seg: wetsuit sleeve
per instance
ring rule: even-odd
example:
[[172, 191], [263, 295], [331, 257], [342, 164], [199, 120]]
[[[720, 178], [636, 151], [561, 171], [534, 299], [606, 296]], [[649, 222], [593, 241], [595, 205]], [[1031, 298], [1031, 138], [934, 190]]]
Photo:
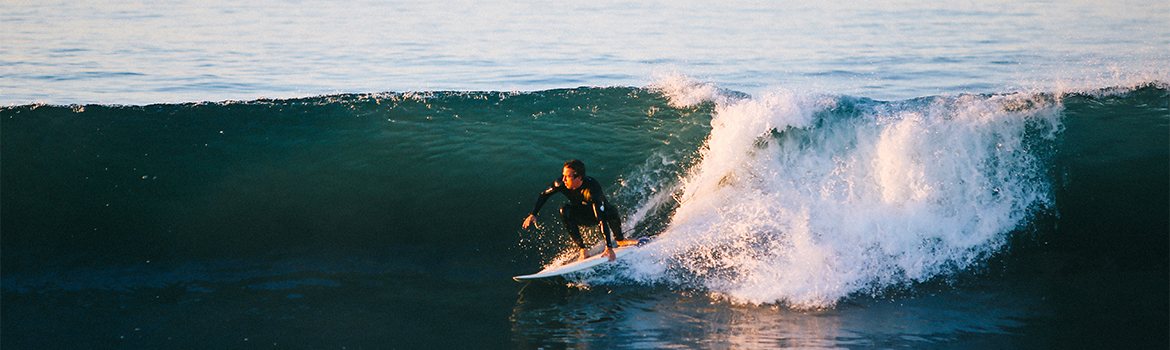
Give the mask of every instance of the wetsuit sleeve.
[[556, 193], [561, 186], [559, 181], [555, 181], [549, 188], [541, 192], [538, 196], [534, 205], [534, 207], [530, 214], [536, 215], [542, 207], [552, 195]]
[[611, 209], [605, 208], [609, 205], [599, 182], [590, 178], [588, 185], [588, 200], [592, 205], [595, 216], [599, 221], [603, 235], [606, 241], [606, 245], [611, 248], [617, 248], [618, 246], [612, 227], [609, 227], [609, 215], [614, 215]]
[[596, 203], [592, 205], [595, 217], [599, 218], [600, 229], [603, 234], [607, 247], [612, 248], [616, 248], [619, 246], [616, 240], [613, 232], [613, 228], [609, 226], [608, 220], [604, 218], [608, 213], [605, 210], [604, 204]]

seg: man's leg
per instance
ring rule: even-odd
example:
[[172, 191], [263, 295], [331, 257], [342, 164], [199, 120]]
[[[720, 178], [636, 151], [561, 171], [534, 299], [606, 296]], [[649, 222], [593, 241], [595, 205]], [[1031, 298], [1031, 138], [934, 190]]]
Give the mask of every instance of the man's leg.
[[637, 244], [637, 241], [627, 241], [624, 236], [620, 215], [617, 208], [611, 205], [605, 206], [605, 211], [604, 215], [607, 225], [612, 233], [614, 239], [618, 244], [619, 246], [623, 246]]
[[567, 232], [572, 240], [580, 249], [582, 259], [586, 258], [587, 250], [582, 238], [579, 225], [576, 220], [575, 214], [569, 204], [565, 204], [560, 209], [561, 218]]
[[619, 242], [625, 240], [624, 235], [622, 231], [621, 221], [619, 215], [614, 214], [612, 215], [607, 215], [608, 225], [613, 233], [615, 240]]

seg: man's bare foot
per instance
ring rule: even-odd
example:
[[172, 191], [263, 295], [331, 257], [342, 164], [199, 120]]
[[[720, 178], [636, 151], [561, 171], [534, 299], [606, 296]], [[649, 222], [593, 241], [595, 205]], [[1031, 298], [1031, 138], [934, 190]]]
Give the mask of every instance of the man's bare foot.
[[580, 248], [580, 259], [578, 260], [584, 260], [588, 257], [587, 252], [587, 250], [583, 248]]
[[611, 262], [616, 260], [616, 253], [611, 249], [607, 247], [604, 253], [603, 254], [607, 256], [609, 261]]

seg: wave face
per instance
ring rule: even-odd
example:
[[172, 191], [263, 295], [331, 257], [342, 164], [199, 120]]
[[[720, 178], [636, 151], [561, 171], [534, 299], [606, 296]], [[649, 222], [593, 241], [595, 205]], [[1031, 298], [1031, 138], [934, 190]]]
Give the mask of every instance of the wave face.
[[666, 99], [642, 88], [582, 88], [525, 93], [473, 92], [396, 93], [324, 96], [314, 98], [136, 106], [81, 105], [67, 106], [27, 105], [0, 109], [3, 120], [3, 238], [5, 271], [66, 263], [72, 259], [144, 261], [174, 255], [197, 257], [246, 257], [282, 249], [383, 249], [414, 246], [473, 255], [478, 249], [506, 252], [516, 247], [518, 225], [538, 191], [555, 178], [564, 159], [578, 157], [590, 161], [590, 174], [612, 182], [657, 154], [668, 155], [695, 149], [707, 132], [708, 113], [699, 108], [672, 108]]
[[[853, 294], [871, 294], [974, 271], [994, 257], [1053, 244], [1068, 252], [1114, 256], [1118, 262], [1166, 267], [1165, 247], [1167, 222], [1167, 86], [1157, 83], [1093, 91], [936, 96], [889, 102], [848, 96], [780, 90], [749, 96], [674, 77], [647, 88], [580, 88], [523, 93], [451, 92], [339, 95], [297, 99], [135, 106], [16, 106], [3, 108], [3, 262], [6, 275], [52, 267], [158, 259], [246, 257], [278, 251], [384, 251], [412, 247], [486, 266], [501, 277], [554, 260], [570, 245], [550, 209], [541, 214], [542, 229], [527, 231], [517, 229], [538, 191], [557, 176], [562, 161], [583, 158], [624, 214], [627, 231], [659, 237], [616, 273], [587, 277], [582, 283], [628, 282], [671, 285], [707, 291], [743, 303], [779, 303], [801, 308], [830, 307]], [[513, 259], [513, 265], [495, 264], [502, 252]], [[5, 280], [5, 288], [23, 288], [16, 280]]]

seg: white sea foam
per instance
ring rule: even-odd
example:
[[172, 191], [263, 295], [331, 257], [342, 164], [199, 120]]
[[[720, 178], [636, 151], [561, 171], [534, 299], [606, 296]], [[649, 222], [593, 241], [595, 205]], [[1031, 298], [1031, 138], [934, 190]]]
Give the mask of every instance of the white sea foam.
[[728, 91], [720, 89], [712, 83], [704, 83], [676, 72], [657, 72], [656, 81], [649, 86], [650, 89], [659, 92], [669, 98], [671, 106], [679, 108], [695, 106], [704, 102], [714, 102], [721, 105], [727, 104], [735, 100]]
[[678, 284], [700, 288], [742, 303], [782, 303], [799, 307], [826, 307], [851, 294], [872, 292], [962, 271], [1003, 248], [1008, 234], [1024, 222], [1034, 210], [1050, 205], [1050, 187], [1037, 145], [1049, 144], [1060, 130], [1059, 103], [1040, 94], [943, 97], [888, 104], [780, 90], [745, 99], [722, 98], [710, 95], [718, 89], [681, 78], [661, 83], [658, 88], [679, 105], [696, 105], [696, 96], [716, 103], [711, 132], [701, 151], [701, 161], [689, 171], [675, 195], [679, 202], [666, 231], [653, 243], [632, 256], [625, 276], [646, 283]]

